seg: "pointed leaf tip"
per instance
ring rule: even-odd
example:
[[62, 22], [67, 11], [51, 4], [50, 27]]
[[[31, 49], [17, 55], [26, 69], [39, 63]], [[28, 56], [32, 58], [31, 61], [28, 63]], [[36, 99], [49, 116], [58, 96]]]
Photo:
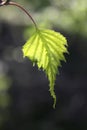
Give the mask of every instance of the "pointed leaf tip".
[[56, 96], [54, 91], [54, 87], [56, 78], [56, 74], [58, 73], [58, 67], [62, 66], [61, 65], [61, 60], [65, 61], [64, 53], [67, 53], [67, 41], [65, 37], [59, 33], [52, 30], [37, 30], [31, 37], [24, 45], [22, 49], [24, 57], [25, 57], [25, 56], [29, 58], [32, 62], [37, 64], [38, 68], [42, 68], [45, 72], [48, 78], [49, 82], [50, 91], [52, 98], [53, 96], [54, 101], [53, 108], [55, 108], [56, 102]]

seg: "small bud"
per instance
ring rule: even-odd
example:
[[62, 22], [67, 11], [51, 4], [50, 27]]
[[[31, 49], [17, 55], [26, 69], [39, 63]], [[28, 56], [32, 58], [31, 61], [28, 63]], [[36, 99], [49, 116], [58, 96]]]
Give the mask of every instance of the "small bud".
[[7, 4], [11, 1], [9, 0], [0, 0], [0, 6], [2, 6]]

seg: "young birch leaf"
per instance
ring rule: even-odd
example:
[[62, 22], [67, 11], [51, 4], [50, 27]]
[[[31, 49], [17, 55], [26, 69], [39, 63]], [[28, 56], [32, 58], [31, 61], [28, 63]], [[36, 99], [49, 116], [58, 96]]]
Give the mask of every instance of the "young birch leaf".
[[37, 30], [25, 44], [22, 49], [24, 57], [27, 56], [32, 62], [37, 64], [38, 68], [42, 68], [45, 72], [47, 76], [49, 81], [49, 85], [50, 89], [49, 90], [51, 94], [52, 98], [53, 96], [54, 102], [53, 106], [55, 109], [56, 101], [56, 96], [54, 91], [54, 87], [56, 78], [56, 74], [58, 73], [58, 67], [61, 66], [61, 60], [65, 61], [65, 58], [63, 53], [67, 53], [67, 47], [66, 49], [67, 43], [66, 38], [62, 35], [59, 33], [52, 30]]

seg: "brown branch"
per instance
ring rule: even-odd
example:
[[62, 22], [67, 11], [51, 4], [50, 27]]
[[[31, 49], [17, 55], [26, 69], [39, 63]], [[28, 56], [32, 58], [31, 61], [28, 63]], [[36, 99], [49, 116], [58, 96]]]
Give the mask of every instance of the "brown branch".
[[35, 21], [34, 20], [27, 10], [23, 7], [17, 3], [15, 2], [9, 1], [11, 0], [4, 1], [0, 0], [0, 6], [9, 5], [17, 6], [18, 7], [27, 14], [27, 15], [31, 20], [35, 26], [36, 30], [38, 29], [38, 28]]

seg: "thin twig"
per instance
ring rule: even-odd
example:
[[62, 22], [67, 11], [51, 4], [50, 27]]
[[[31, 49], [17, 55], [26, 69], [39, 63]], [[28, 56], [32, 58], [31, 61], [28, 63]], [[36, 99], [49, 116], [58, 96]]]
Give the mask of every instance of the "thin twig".
[[9, 5], [17, 6], [18, 7], [28, 15], [28, 16], [32, 21], [35, 26], [36, 30], [38, 30], [38, 28], [35, 21], [34, 20], [27, 10], [23, 7], [17, 3], [15, 2], [13, 2], [9, 0], [5, 1], [2, 1], [0, 4], [0, 6]]

